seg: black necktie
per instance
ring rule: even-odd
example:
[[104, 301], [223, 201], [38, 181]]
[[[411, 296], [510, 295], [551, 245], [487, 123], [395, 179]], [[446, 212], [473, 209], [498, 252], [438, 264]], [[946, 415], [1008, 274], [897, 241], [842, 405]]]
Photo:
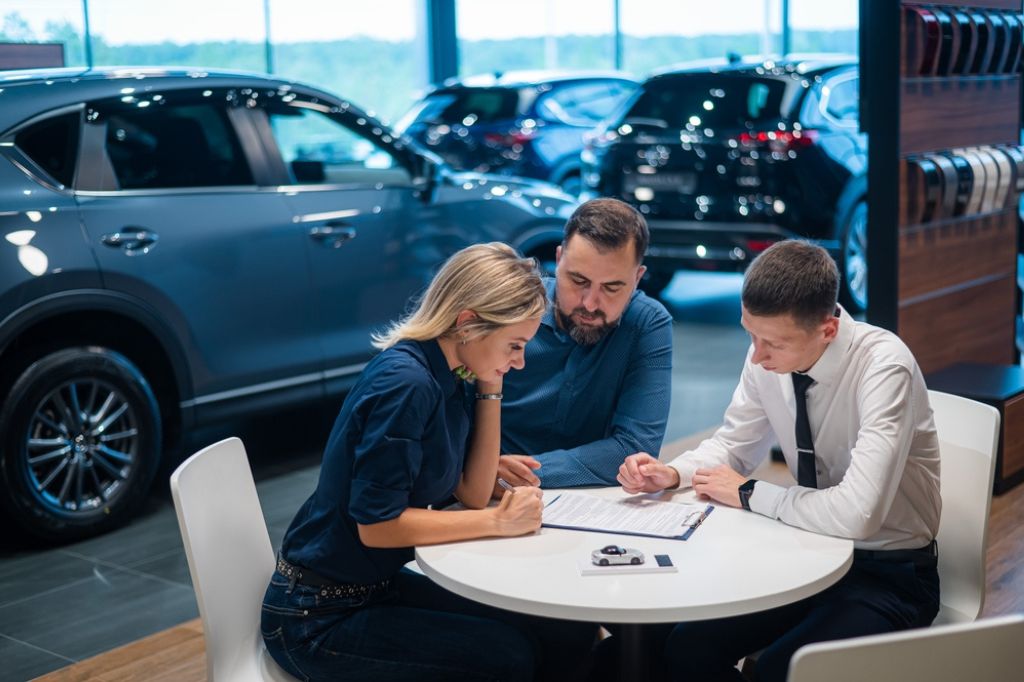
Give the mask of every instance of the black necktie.
[[815, 382], [808, 374], [791, 373], [796, 403], [796, 425], [795, 429], [798, 458], [798, 484], [804, 487], [817, 488], [817, 481], [815, 463], [814, 447], [807, 410], [806, 397], [806, 390]]

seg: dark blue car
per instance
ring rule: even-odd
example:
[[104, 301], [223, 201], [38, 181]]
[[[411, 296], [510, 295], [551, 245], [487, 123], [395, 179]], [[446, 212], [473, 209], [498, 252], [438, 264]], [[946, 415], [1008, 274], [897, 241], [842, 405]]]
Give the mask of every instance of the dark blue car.
[[370, 333], [396, 317], [446, 256], [471, 243], [501, 239], [526, 252], [555, 245], [575, 202], [552, 185], [455, 172], [349, 102], [313, 87], [263, 76], [200, 71], [112, 69], [0, 72], [0, 507], [9, 520], [41, 539], [65, 540], [100, 532], [128, 519], [143, 500], [164, 453], [178, 451], [193, 428], [229, 417], [330, 399], [346, 390], [371, 356]]
[[581, 189], [579, 156], [583, 146], [583, 136], [605, 118], [615, 112], [638, 86], [634, 80], [620, 73], [509, 72], [504, 74], [483, 75], [451, 80], [430, 92], [395, 125], [426, 148], [438, 154], [455, 168], [545, 180], [559, 185], [574, 197]]

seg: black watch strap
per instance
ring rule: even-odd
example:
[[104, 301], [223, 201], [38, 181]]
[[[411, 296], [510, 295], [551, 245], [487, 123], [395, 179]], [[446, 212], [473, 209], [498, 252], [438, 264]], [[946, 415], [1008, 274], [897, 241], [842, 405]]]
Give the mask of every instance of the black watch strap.
[[750, 506], [749, 501], [754, 489], [757, 479], [750, 478], [738, 487], [739, 497], [742, 508], [750, 512]]

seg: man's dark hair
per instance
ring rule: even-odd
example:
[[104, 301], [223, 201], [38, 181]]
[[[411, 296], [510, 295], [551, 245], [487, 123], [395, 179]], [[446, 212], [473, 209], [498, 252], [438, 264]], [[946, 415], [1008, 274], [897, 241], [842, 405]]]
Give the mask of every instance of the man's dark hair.
[[790, 314], [798, 324], [806, 328], [812, 328], [819, 324], [836, 310], [839, 282], [839, 274], [835, 262], [825, 249], [802, 240], [786, 240], [774, 244], [757, 257], [748, 268], [742, 288], [742, 304], [749, 313], [758, 316], [772, 316]]
[[569, 219], [564, 228], [563, 249], [573, 235], [578, 234], [596, 246], [600, 252], [616, 250], [622, 247], [629, 241], [633, 241], [637, 263], [641, 263], [649, 242], [649, 233], [646, 220], [635, 208], [619, 200], [610, 198], [598, 198], [586, 202], [579, 206]]

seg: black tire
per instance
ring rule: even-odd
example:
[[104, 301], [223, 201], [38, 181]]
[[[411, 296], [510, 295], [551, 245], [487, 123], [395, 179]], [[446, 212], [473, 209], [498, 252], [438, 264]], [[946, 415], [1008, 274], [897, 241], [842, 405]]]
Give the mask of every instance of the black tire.
[[631, 560], [631, 565], [639, 565], [641, 564], [641, 560], [637, 557], [633, 557]]
[[98, 347], [78, 347], [52, 352], [29, 365], [14, 382], [0, 416], [0, 501], [11, 520], [31, 537], [49, 542], [65, 542], [103, 533], [128, 520], [143, 503], [160, 462], [162, 443], [162, 422], [157, 402], [146, 378], [128, 358], [111, 350]]
[[599, 562], [601, 566], [608, 566], [609, 564], [609, 560], [605, 558], [601, 558]]
[[659, 298], [663, 291], [670, 283], [675, 275], [675, 271], [664, 271], [648, 269], [645, 273], [639, 284], [639, 288], [650, 297]]
[[840, 234], [840, 251], [838, 261], [841, 279], [840, 300], [844, 307], [851, 313], [860, 313], [867, 309], [868, 302], [867, 279], [867, 202], [862, 198], [854, 203], [846, 214]]

